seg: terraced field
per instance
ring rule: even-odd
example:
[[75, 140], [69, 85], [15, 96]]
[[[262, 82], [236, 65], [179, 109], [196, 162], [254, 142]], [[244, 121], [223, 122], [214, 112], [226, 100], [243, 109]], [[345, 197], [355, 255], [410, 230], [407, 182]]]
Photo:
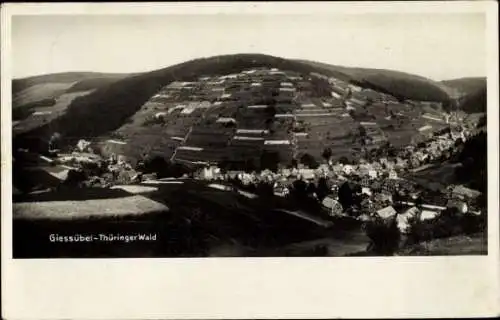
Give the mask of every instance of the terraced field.
[[[162, 88], [124, 125], [116, 131], [130, 144], [121, 150], [135, 156], [147, 150], [178, 161], [213, 163], [224, 161], [243, 163], [249, 160], [259, 164], [263, 152], [277, 153], [280, 161], [287, 164], [307, 153], [320, 160], [326, 147], [332, 149], [334, 159], [356, 156], [361, 149], [360, 139], [356, 138], [360, 125], [364, 125], [368, 136], [372, 137], [372, 148], [388, 140], [396, 146], [405, 146], [420, 135], [419, 128], [432, 131], [442, 128], [445, 124], [439, 111], [430, 105], [420, 110], [412, 104], [397, 102], [389, 95], [358, 87], [351, 94], [351, 110], [346, 110], [341, 96], [335, 97], [330, 91], [340, 92], [344, 95], [348, 94], [351, 85], [338, 79], [330, 84], [318, 75], [296, 77], [287, 72], [264, 70], [252, 73], [243, 72], [227, 76], [207, 77], [197, 82], [175, 82]], [[322, 86], [323, 90], [316, 90], [312, 82]], [[161, 117], [161, 121], [150, 121], [156, 117]], [[374, 102], [365, 106], [369, 98]], [[202, 97], [208, 100], [195, 100]], [[296, 131], [297, 126], [303, 130]]]

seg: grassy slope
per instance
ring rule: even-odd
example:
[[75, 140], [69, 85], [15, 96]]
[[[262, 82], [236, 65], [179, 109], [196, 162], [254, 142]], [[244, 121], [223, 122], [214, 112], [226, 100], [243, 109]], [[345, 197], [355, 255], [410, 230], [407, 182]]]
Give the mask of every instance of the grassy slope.
[[14, 109], [27, 107], [40, 101], [51, 99], [56, 99], [63, 94], [67, 93], [92, 90], [109, 84], [129, 75], [126, 74], [110, 74], [87, 72], [70, 72], [66, 73], [61, 73], [30, 77], [21, 79], [14, 79], [12, 82], [12, 91], [13, 103], [12, 105]]
[[68, 83], [61, 83], [47, 82], [33, 85], [22, 90], [17, 92], [13, 95], [12, 104], [13, 109], [24, 108], [28, 108], [32, 105], [36, 104], [41, 101], [48, 99], [54, 99], [61, 95], [69, 88], [74, 84], [72, 82]]
[[127, 74], [120, 74], [89, 72], [67, 72], [63, 73], [59, 73], [42, 75], [18, 79], [13, 79], [12, 84], [12, 91], [14, 96], [21, 91], [38, 84], [55, 83], [63, 84], [74, 83], [82, 80], [94, 78], [111, 78], [118, 79], [127, 76]]

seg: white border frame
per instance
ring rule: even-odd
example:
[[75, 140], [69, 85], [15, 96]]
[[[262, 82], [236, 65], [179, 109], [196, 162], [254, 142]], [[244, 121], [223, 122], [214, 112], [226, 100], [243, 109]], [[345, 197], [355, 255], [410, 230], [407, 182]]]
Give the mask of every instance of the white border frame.
[[[499, 259], [498, 170], [498, 3], [491, 1], [450, 2], [412, 2], [286, 3], [153, 3], [3, 4], [1, 13], [2, 33], [1, 53], [2, 185], [2, 317], [8, 319], [80, 318], [85, 319], [122, 318], [132, 319], [153, 318], [319, 318], [354, 317], [358, 318], [401, 317], [467, 317], [499, 315], [500, 288], [498, 266]], [[326, 14], [331, 12], [360, 14], [390, 12], [408, 13], [465, 12], [482, 12], [487, 14], [488, 54], [488, 152], [489, 227], [488, 255], [471, 257], [312, 258], [271, 258], [147, 259], [58, 259], [13, 260], [11, 244], [12, 211], [11, 192], [11, 120], [10, 19], [13, 14], [187, 14], [235, 14]]]

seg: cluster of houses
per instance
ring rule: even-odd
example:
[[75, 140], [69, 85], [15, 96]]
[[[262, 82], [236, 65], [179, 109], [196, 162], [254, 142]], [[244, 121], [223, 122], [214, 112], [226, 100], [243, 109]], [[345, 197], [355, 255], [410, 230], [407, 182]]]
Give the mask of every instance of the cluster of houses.
[[[417, 205], [417, 199], [421, 199], [424, 187], [409, 179], [405, 179], [410, 169], [419, 170], [423, 163], [427, 163], [442, 156], [446, 152], [450, 152], [455, 142], [459, 139], [466, 140], [470, 133], [464, 130], [460, 132], [450, 132], [435, 136], [424, 145], [412, 145], [400, 150], [397, 157], [391, 159], [383, 158], [370, 162], [362, 160], [355, 164], [334, 163], [330, 161], [312, 169], [299, 164], [297, 168], [281, 168], [276, 172], [266, 170], [259, 172], [228, 171], [224, 172], [216, 166], [207, 166], [197, 172], [197, 178], [207, 180], [229, 181], [237, 179], [244, 185], [255, 185], [262, 182], [273, 184], [275, 196], [287, 197], [291, 192], [295, 180], [300, 180], [317, 185], [321, 178], [325, 178], [330, 189], [329, 195], [319, 200], [327, 211], [333, 216], [340, 216], [353, 213], [347, 213], [339, 201], [338, 190], [345, 183], [358, 185], [357, 195], [364, 199], [361, 203], [365, 214], [361, 214], [356, 218], [368, 220], [377, 217], [384, 219], [396, 218], [398, 226], [403, 233], [407, 230], [409, 219], [418, 215], [421, 220], [431, 219], [447, 208], [452, 207], [463, 213], [468, 212], [479, 214], [481, 213], [472, 209], [470, 205], [481, 193], [462, 186], [448, 186], [447, 190], [442, 190], [445, 203], [436, 204], [433, 200], [424, 198], [424, 202], [432, 203]], [[396, 200], [392, 198], [394, 194], [399, 194], [398, 204], [407, 208], [399, 212], [394, 207]]]

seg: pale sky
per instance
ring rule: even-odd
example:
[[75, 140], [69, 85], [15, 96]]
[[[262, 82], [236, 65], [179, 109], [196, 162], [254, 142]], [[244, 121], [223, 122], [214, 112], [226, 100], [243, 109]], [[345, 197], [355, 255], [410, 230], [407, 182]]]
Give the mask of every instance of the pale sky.
[[12, 21], [12, 73], [15, 78], [58, 72], [77, 71], [118, 72], [122, 73], [147, 71], [162, 68], [196, 58], [235, 53], [264, 53], [286, 58], [307, 59], [336, 65], [391, 69], [417, 74], [437, 80], [486, 75], [486, 18], [484, 14], [475, 13], [396, 14], [388, 13], [373, 13], [360, 15], [338, 14], [312, 15], [179, 15], [105, 16], [101, 15], [47, 16], [13, 16]]

